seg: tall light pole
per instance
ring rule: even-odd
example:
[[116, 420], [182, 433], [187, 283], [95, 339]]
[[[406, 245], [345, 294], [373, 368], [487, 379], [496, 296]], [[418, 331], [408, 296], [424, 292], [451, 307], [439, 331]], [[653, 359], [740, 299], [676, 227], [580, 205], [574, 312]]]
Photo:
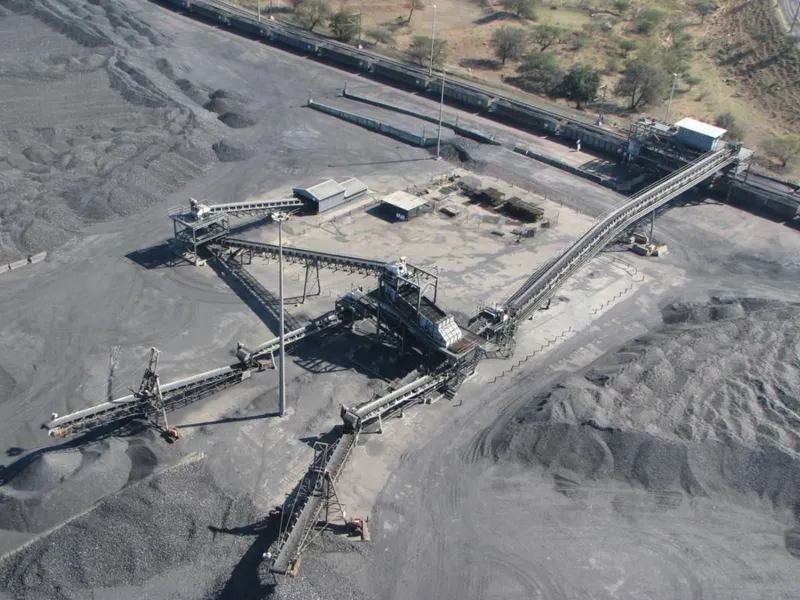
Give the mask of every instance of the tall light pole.
[[677, 73], [672, 73], [673, 78], [672, 85], [668, 104], [666, 118], [664, 122], [669, 123], [671, 115], [671, 108], [678, 75]]
[[278, 223], [279, 241], [279, 357], [279, 416], [285, 416], [286, 410], [285, 387], [285, 352], [284, 317], [283, 255], [282, 238], [282, 223], [288, 219], [288, 215], [280, 212], [276, 212], [272, 214], [272, 220]]
[[441, 134], [442, 130], [443, 114], [444, 89], [445, 87], [445, 75], [446, 71], [443, 68], [442, 72], [440, 105], [438, 126], [437, 141], [436, 160], [441, 160], [440, 152]]
[[433, 11], [433, 20], [432, 27], [431, 44], [429, 64], [429, 77], [433, 76], [432, 75], [433, 61], [435, 40], [436, 26], [436, 4], [432, 5]]
[[261, 0], [258, 0], [257, 5], [257, 10], [258, 22], [261, 23]]

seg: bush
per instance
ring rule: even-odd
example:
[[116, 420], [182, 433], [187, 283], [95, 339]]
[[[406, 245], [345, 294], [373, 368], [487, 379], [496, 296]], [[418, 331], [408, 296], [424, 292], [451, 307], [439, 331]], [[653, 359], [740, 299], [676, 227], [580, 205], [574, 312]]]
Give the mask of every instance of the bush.
[[618, 45], [623, 57], [627, 57], [630, 52], [634, 51], [638, 48], [638, 44], [635, 40], [627, 39], [619, 39]]
[[620, 71], [620, 67], [618, 59], [612, 57], [607, 60], [606, 65], [604, 72], [607, 75], [614, 75]]
[[690, 90], [696, 85], [702, 83], [702, 79], [698, 77], [690, 75], [687, 75], [683, 78], [685, 83], [689, 86]]
[[729, 112], [718, 115], [715, 121], [717, 126], [727, 130], [728, 136], [730, 139], [740, 141], [744, 138], [745, 132], [742, 126], [737, 123], [735, 117]]
[[621, 13], [627, 11], [630, 7], [630, 0], [614, 0], [613, 6], [617, 11]]
[[392, 33], [388, 31], [383, 29], [376, 28], [374, 29], [370, 29], [365, 32], [366, 36], [374, 39], [376, 43], [382, 43], [388, 45], [393, 45], [395, 41], [394, 37]]
[[[430, 61], [431, 53], [431, 38], [426, 36], [414, 36], [408, 52], [412, 60], [421, 66], [426, 65]], [[449, 53], [449, 48], [447, 40], [436, 38], [433, 44], [433, 61], [434, 65], [442, 65], [446, 60]]]
[[359, 33], [359, 15], [351, 10], [345, 9], [332, 15], [329, 21], [329, 26], [336, 39], [344, 43], [348, 43], [356, 38]]
[[657, 30], [663, 18], [663, 12], [654, 8], [641, 10], [633, 20], [633, 30], [637, 33], [645, 35], [648, 35]]
[[772, 137], [765, 142], [764, 147], [766, 153], [780, 161], [782, 167], [786, 167], [790, 162], [794, 162], [797, 157], [800, 156], [800, 135], [796, 134], [787, 134], [785, 135]]
[[513, 13], [519, 18], [528, 19], [535, 19], [535, 0], [500, 0], [500, 4], [504, 9]]

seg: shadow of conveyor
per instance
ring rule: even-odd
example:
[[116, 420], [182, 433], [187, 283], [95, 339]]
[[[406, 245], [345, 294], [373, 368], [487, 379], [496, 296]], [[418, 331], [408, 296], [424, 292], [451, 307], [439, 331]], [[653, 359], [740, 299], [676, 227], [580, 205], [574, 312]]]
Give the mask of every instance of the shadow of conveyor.
[[93, 442], [97, 442], [112, 437], [132, 437], [140, 434], [148, 428], [147, 423], [130, 416], [128, 419], [106, 425], [66, 441], [47, 446], [29, 450], [17, 447], [11, 447], [6, 450], [6, 457], [20, 457], [8, 465], [0, 465], [0, 488], [9, 484], [18, 476], [43, 456], [50, 453], [77, 449]]

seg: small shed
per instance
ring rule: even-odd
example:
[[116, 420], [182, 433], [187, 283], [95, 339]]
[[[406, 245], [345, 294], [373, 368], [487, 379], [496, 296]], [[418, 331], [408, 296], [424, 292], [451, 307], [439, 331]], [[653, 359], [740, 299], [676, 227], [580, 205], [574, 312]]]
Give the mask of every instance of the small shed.
[[717, 150], [722, 143], [722, 138], [727, 132], [727, 130], [690, 118], [685, 118], [674, 124], [678, 131], [676, 137], [680, 142], [690, 147], [705, 151], [710, 151]]
[[329, 179], [307, 188], [294, 188], [293, 193], [297, 196], [306, 199], [316, 207], [316, 212], [319, 213], [329, 210], [347, 201], [345, 194], [345, 188], [334, 180]]
[[423, 199], [412, 195], [404, 191], [396, 191], [383, 198], [381, 205], [382, 211], [388, 216], [394, 219], [404, 221], [414, 217], [425, 212], [427, 202]]

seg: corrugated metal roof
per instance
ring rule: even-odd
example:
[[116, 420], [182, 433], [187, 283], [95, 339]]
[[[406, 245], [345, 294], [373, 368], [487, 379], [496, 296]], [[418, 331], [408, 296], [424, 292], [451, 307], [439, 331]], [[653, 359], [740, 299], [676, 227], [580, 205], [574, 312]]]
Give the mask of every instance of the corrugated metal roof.
[[401, 210], [409, 211], [424, 205], [427, 201], [401, 190], [391, 193], [383, 198], [383, 202], [391, 205]]
[[368, 186], [356, 178], [351, 178], [346, 180], [338, 183], [343, 187], [345, 196], [347, 198], [366, 192], [368, 190]]
[[333, 180], [329, 179], [313, 186], [305, 188], [294, 188], [294, 193], [300, 193], [307, 196], [316, 202], [320, 202], [340, 194], [343, 194], [345, 190], [340, 184]]
[[675, 123], [676, 127], [699, 133], [706, 136], [716, 139], [724, 135], [727, 131], [727, 130], [687, 117]]

